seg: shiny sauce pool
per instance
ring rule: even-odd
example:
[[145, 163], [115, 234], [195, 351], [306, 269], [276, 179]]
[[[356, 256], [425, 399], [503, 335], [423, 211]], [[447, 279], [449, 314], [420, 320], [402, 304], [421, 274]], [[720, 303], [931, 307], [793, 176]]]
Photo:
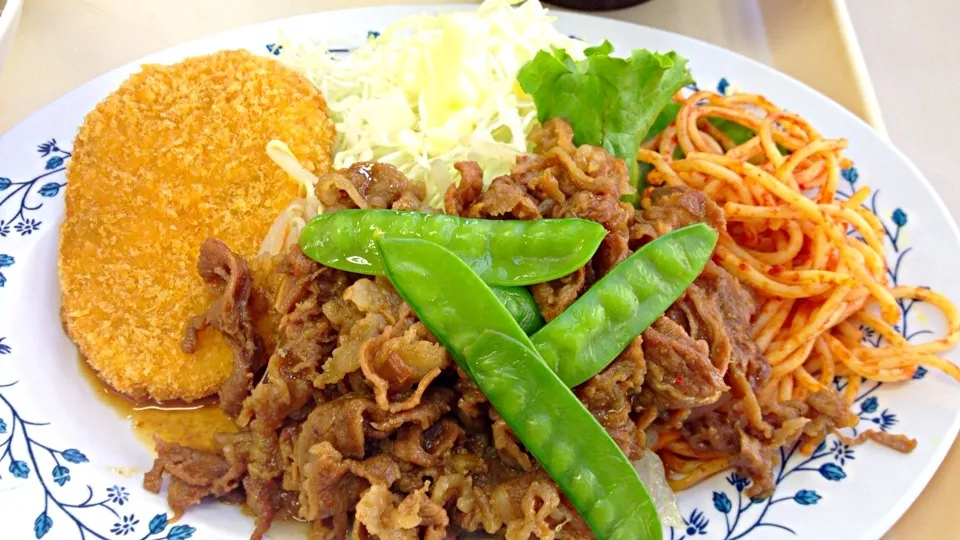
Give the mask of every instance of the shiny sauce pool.
[[[81, 372], [103, 403], [110, 407], [122, 418], [128, 420], [137, 438], [153, 453], [155, 447], [154, 434], [169, 442], [176, 442], [184, 446], [207, 451], [216, 451], [214, 436], [217, 433], [234, 433], [238, 431], [237, 425], [220, 410], [216, 397], [195, 402], [169, 401], [160, 403], [155, 401], [137, 402], [117, 392], [100, 380], [84, 359], [80, 356]], [[308, 534], [307, 524], [294, 520], [286, 521], [276, 520], [270, 530], [270, 538], [277, 540], [291, 540], [305, 538]], [[243, 504], [244, 513], [253, 517], [253, 512]]]
[[155, 435], [169, 442], [176, 442], [182, 445], [201, 450], [215, 451], [214, 435], [219, 432], [236, 433], [237, 429], [236, 424], [220, 410], [215, 397], [195, 402], [169, 401], [162, 402], [150, 401], [134, 401], [110, 388], [100, 380], [85, 360], [80, 357], [81, 371], [102, 402], [109, 406], [122, 418], [128, 420], [137, 438], [153, 452]]

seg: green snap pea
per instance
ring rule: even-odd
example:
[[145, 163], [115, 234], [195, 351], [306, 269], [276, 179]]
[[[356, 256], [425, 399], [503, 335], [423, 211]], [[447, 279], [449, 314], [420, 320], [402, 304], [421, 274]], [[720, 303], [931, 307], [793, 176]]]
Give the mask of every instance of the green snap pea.
[[463, 350], [486, 330], [499, 331], [533, 348], [530, 339], [494, 293], [470, 267], [449, 250], [427, 240], [408, 238], [381, 237], [377, 242], [387, 275], [399, 293], [440, 342], [452, 353]]
[[611, 363], [629, 344], [633, 339], [657, 319], [691, 284], [702, 271], [714, 250], [718, 233], [705, 224], [701, 223], [675, 230], [645, 245], [613, 269], [565, 310], [532, 337], [535, 348], [554, 372], [570, 387], [581, 384]]
[[305, 254], [321, 264], [342, 270], [361, 274], [384, 275], [384, 268], [375, 244], [376, 238], [387, 233], [390, 237], [426, 239], [446, 247], [469, 265], [487, 284], [505, 286], [521, 286], [544, 282], [564, 276], [587, 263], [593, 255], [606, 233], [602, 226], [594, 222], [576, 218], [529, 220], [495, 220], [464, 218], [448, 215], [386, 210], [344, 210], [320, 215], [310, 221], [299, 236], [299, 245]]
[[662, 539], [662, 529], [655, 505], [628, 459], [595, 418], [557, 376], [543, 362], [536, 352], [518, 341], [499, 332], [487, 330], [463, 352], [464, 363], [470, 366], [471, 376], [518, 438], [533, 455], [569, 498], [599, 539]]
[[538, 331], [545, 324], [538, 305], [529, 291], [522, 287], [495, 287], [489, 287], [497, 298], [506, 308], [527, 335], [531, 335]]
[[544, 362], [528, 337], [478, 275], [451, 251], [425, 240], [383, 237], [377, 242], [388, 277], [411, 308], [477, 384], [508, 425], [568, 497], [599, 539], [662, 539], [662, 530], [655, 506], [633, 467], [609, 435], [570, 390]]

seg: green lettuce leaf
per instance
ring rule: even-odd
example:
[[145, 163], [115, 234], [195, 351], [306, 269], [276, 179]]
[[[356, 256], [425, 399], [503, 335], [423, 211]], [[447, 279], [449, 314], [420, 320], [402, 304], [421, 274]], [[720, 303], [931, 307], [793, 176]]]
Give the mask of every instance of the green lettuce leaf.
[[606, 41], [599, 46], [586, 49], [584, 60], [576, 61], [563, 50], [541, 51], [519, 71], [517, 79], [522, 89], [533, 96], [540, 122], [557, 117], [565, 119], [572, 125], [575, 145], [589, 144], [602, 147], [613, 155], [624, 159], [630, 171], [631, 184], [638, 188], [639, 170], [635, 157], [639, 145], [676, 92], [693, 80], [686, 66], [686, 60], [673, 52], [662, 54], [637, 49], [627, 58], [613, 57], [613, 45]]
[[672, 101], [669, 101], [641, 141], [645, 142], [652, 139], [664, 131], [669, 125], [673, 123], [683, 104]]
[[732, 139], [735, 145], [740, 145], [746, 142], [755, 136], [755, 131], [742, 125], [722, 118], [710, 118], [707, 120]]

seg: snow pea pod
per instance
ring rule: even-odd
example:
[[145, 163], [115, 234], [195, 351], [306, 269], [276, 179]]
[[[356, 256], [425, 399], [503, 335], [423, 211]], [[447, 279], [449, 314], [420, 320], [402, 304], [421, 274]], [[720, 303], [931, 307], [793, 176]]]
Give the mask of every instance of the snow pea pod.
[[627, 458], [594, 417], [539, 356], [528, 337], [477, 274], [451, 251], [426, 240], [383, 237], [377, 242], [388, 277], [416, 314], [478, 385], [509, 426], [564, 492], [600, 539], [662, 539], [662, 530], [654, 503]]
[[487, 330], [463, 352], [464, 363], [471, 367], [471, 376], [515, 434], [569, 498], [599, 539], [662, 539], [662, 529], [656, 507], [630, 461], [594, 417], [556, 375], [546, 365], [535, 351], [499, 332]]
[[525, 287], [501, 287], [491, 286], [491, 290], [497, 298], [507, 309], [527, 335], [532, 335], [543, 327], [544, 321], [538, 305], [530, 292]]
[[486, 330], [495, 330], [507, 335], [534, 349], [530, 339], [494, 293], [470, 267], [449, 250], [430, 241], [410, 238], [385, 237], [378, 238], [377, 244], [388, 277], [402, 297], [441, 343], [453, 354], [464, 350]]
[[570, 387], [580, 384], [606, 367], [639, 334], [657, 319], [692, 283], [701, 272], [712, 253], [719, 235], [706, 224], [700, 223], [675, 230], [647, 244], [619, 264], [559, 315], [532, 337], [536, 349], [553, 371]]
[[528, 221], [475, 219], [439, 214], [386, 210], [345, 210], [317, 216], [308, 223], [299, 237], [299, 245], [307, 256], [324, 265], [354, 273], [384, 275], [384, 268], [375, 244], [376, 238], [384, 234], [400, 238], [422, 238], [444, 246], [466, 262], [487, 284], [505, 286], [520, 286], [543, 282], [564, 276], [584, 265], [593, 255], [606, 233], [601, 225], [591, 221], [575, 218], [532, 220]]

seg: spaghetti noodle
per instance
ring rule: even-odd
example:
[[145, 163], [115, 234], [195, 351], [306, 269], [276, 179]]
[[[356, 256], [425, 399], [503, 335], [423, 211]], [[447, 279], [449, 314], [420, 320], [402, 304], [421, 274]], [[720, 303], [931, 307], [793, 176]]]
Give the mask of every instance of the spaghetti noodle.
[[[703, 192], [723, 209], [727, 224], [715, 253], [715, 262], [755, 292], [761, 305], [754, 319], [753, 337], [771, 365], [770, 377], [759, 390], [745, 389], [744, 403], [754, 404], [751, 425], [768, 432], [759, 410], [794, 400], [802, 401], [819, 392], [834, 392], [834, 377], [846, 377], [849, 381], [840, 393], [848, 406], [853, 403], [864, 380], [890, 382], [910, 380], [921, 365], [937, 368], [960, 382], [960, 368], [936, 355], [954, 347], [960, 339], [960, 312], [947, 298], [929, 289], [893, 284], [883, 254], [884, 228], [879, 218], [863, 204], [870, 192], [866, 187], [846, 195], [838, 190], [843, 169], [853, 164], [841, 154], [848, 144], [842, 139], [825, 139], [801, 116], [781, 110], [761, 96], [748, 94], [720, 95], [699, 90], [688, 97], [674, 96], [682, 105], [674, 123], [640, 148], [636, 159], [651, 165], [650, 185], [686, 186]], [[731, 458], [692, 448], [676, 431], [661, 432], [654, 448], [661, 456], [676, 490], [684, 489], [733, 465]], [[922, 344], [910, 344], [895, 327], [906, 299], [924, 302], [938, 309], [946, 319], [946, 335]], [[851, 444], [874, 439], [902, 451], [911, 450], [916, 441], [869, 431], [854, 439], [843, 438]], [[818, 430], [803, 429], [800, 450], [810, 454], [834, 428], [826, 426]], [[738, 145], [716, 125], [718, 119], [752, 129], [753, 137]], [[785, 442], [795, 439], [804, 421], [788, 428], [785, 422], [772, 437]], [[864, 328], [883, 338], [879, 347], [863, 343]]]

